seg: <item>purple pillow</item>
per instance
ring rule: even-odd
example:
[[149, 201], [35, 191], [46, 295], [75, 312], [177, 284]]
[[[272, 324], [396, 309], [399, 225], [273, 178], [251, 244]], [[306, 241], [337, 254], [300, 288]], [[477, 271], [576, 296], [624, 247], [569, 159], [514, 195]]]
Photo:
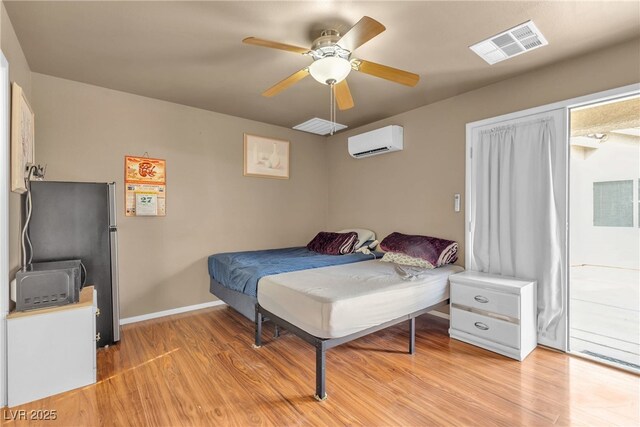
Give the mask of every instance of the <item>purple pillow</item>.
[[353, 232], [344, 233], [324, 232], [319, 232], [307, 245], [307, 250], [329, 255], [340, 255], [352, 253], [358, 238], [357, 233]]
[[454, 263], [457, 259], [458, 244], [454, 241], [427, 236], [413, 235], [406, 235], [398, 232], [394, 232], [383, 239], [380, 245], [381, 249], [387, 252], [391, 252], [402, 253], [412, 257], [423, 259], [435, 267]]

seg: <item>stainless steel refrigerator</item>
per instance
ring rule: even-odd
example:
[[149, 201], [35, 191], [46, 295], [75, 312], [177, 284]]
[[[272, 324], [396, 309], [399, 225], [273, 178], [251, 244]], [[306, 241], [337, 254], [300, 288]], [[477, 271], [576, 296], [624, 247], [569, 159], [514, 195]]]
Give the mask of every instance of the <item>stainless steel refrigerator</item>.
[[33, 262], [40, 262], [73, 259], [80, 259], [86, 268], [86, 284], [95, 286], [97, 293], [97, 302], [99, 314], [96, 320], [96, 327], [99, 334], [98, 348], [120, 341], [118, 278], [116, 209], [115, 196], [115, 183], [54, 182], [48, 181], [32, 181], [31, 186], [32, 204], [33, 208], [29, 226], [29, 235], [32, 248]]

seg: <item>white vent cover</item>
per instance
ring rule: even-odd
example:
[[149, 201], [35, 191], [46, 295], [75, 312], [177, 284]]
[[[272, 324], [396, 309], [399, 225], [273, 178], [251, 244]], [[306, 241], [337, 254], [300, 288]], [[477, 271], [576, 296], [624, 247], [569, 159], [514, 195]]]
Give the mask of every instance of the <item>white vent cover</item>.
[[322, 119], [318, 118], [314, 118], [293, 127], [293, 129], [315, 134], [322, 135], [329, 135], [332, 129], [332, 124], [336, 127], [333, 129], [337, 132], [338, 131], [347, 128], [347, 126], [342, 124], [336, 123]]
[[492, 37], [469, 47], [489, 64], [493, 64], [548, 44], [546, 39], [531, 20], [526, 22]]

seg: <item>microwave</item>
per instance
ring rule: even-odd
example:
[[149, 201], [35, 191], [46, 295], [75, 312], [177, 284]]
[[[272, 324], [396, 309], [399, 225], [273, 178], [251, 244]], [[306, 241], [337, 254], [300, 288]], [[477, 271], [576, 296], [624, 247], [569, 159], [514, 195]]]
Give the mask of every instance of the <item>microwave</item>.
[[64, 305], [78, 302], [82, 284], [82, 274], [84, 267], [80, 260], [66, 260], [62, 261], [43, 262], [28, 264], [26, 269], [21, 270], [16, 273], [16, 294], [15, 302], [17, 311], [23, 311]]

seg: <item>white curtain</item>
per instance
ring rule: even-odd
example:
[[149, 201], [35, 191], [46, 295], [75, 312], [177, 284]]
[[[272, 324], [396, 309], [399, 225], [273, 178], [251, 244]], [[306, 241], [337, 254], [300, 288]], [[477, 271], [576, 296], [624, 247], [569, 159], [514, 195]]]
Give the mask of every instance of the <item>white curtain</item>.
[[566, 149], [560, 135], [556, 135], [553, 116], [479, 132], [472, 145], [472, 190], [473, 194], [472, 219], [473, 242], [471, 250], [472, 268], [488, 273], [534, 279], [538, 281], [538, 336], [545, 341], [558, 342], [557, 331], [563, 316], [563, 291], [566, 278], [563, 259], [566, 236], [565, 194], [566, 190]]

